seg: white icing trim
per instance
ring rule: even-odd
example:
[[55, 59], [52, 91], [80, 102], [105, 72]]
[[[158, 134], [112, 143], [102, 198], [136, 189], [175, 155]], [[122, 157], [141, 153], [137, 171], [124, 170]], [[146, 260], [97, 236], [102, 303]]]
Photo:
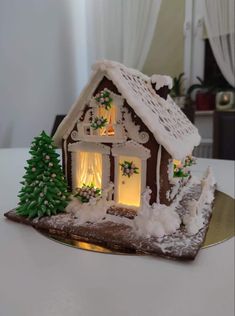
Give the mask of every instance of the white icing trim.
[[[83, 124], [79, 124], [79, 128], [77, 136], [77, 139], [83, 141], [89, 142], [108, 143], [121, 143], [125, 142], [126, 138], [127, 138], [124, 132], [123, 126], [120, 124], [113, 124], [112, 127], [114, 128], [115, 134], [116, 135], [108, 136], [110, 135], [105, 136], [101, 136], [94, 134], [95, 132], [90, 125], [90, 123], [81, 123]], [[86, 135], [84, 132], [84, 129], [87, 128], [90, 130], [90, 135]]]
[[141, 132], [139, 132], [140, 128], [140, 126], [134, 123], [132, 119], [131, 113], [129, 113], [127, 109], [125, 109], [124, 114], [124, 123], [123, 121], [126, 130], [127, 130], [128, 137], [139, 143], [143, 143], [141, 144], [147, 143], [149, 139], [149, 135], [148, 133], [143, 131]]
[[211, 204], [214, 199], [214, 188], [216, 183], [215, 180], [211, 167], [208, 167], [205, 174], [203, 179], [201, 181], [202, 191], [200, 196], [198, 200], [191, 200], [189, 204], [188, 205], [189, 211], [190, 209], [189, 214], [184, 215], [183, 219], [183, 223], [184, 223], [187, 231], [190, 235], [194, 235], [195, 234], [204, 226], [203, 209], [206, 204]]
[[92, 70], [96, 71], [103, 70], [101, 71], [106, 71], [107, 73], [112, 69], [118, 69], [120, 68], [125, 69], [133, 75], [138, 76], [144, 80], [148, 81], [149, 79], [150, 78], [146, 75], [135, 69], [126, 67], [126, 66], [120, 63], [113, 61], [103, 59], [105, 60], [99, 60], [92, 66]]
[[67, 169], [68, 165], [67, 167], [68, 162], [67, 147], [67, 139], [65, 139], [64, 142], [63, 150], [64, 152], [63, 151], [64, 157], [64, 161], [65, 171], [64, 169], [65, 173], [65, 178], [68, 179], [68, 173]]
[[113, 145], [112, 151], [112, 155], [115, 156], [120, 155], [131, 156], [135, 156], [141, 159], [142, 160], [146, 160], [151, 157], [150, 150], [142, 145], [141, 145], [134, 141], [130, 140], [122, 144], [117, 144]]
[[77, 143], [72, 143], [68, 144], [68, 151], [76, 152], [79, 151], [94, 152], [98, 152], [104, 154], [110, 154], [110, 147], [99, 143], [95, 143], [79, 142], [75, 142]]
[[156, 169], [157, 173], [156, 174], [157, 190], [157, 203], [160, 204], [160, 171], [161, 159], [161, 155], [162, 147], [160, 144], [159, 147], [157, 157], [157, 165]]
[[110, 183], [110, 156], [107, 154], [102, 154], [102, 189], [103, 189], [107, 188], [109, 183]]

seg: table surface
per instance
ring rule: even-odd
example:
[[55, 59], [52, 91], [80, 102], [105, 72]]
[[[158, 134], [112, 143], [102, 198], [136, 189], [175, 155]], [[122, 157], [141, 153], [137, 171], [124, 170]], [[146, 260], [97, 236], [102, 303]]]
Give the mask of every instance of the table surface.
[[[28, 156], [28, 149], [0, 149], [0, 316], [68, 316], [109, 315], [183, 316], [234, 316], [234, 238], [223, 243], [200, 251], [195, 261], [184, 263], [146, 256], [120, 255], [111, 255], [89, 252], [64, 246], [46, 238], [32, 228], [9, 221], [3, 217], [3, 212], [15, 207], [17, 203], [17, 194], [20, 187], [19, 183], [24, 173], [23, 167]], [[208, 165], [212, 166], [218, 183], [218, 189], [234, 197], [234, 161], [198, 159], [198, 164], [193, 168], [195, 174], [201, 175]]]

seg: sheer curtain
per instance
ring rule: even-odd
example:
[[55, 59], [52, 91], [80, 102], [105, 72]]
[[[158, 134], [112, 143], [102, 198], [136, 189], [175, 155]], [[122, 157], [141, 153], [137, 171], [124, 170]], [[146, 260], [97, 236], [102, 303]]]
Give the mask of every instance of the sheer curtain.
[[77, 154], [76, 175], [76, 184], [77, 187], [82, 187], [84, 183], [85, 185], [89, 185], [93, 184], [95, 187], [100, 188], [102, 187], [102, 154], [94, 152], [80, 152]]
[[234, 0], [205, 0], [205, 22], [208, 36], [214, 56], [221, 71], [225, 78], [231, 86], [235, 87], [235, 31], [234, 8]]
[[161, 2], [161, 0], [86, 0], [87, 28], [88, 48], [88, 67], [98, 59], [109, 59], [121, 62], [130, 67], [136, 68], [141, 70], [145, 61], [151, 44], [157, 20]]

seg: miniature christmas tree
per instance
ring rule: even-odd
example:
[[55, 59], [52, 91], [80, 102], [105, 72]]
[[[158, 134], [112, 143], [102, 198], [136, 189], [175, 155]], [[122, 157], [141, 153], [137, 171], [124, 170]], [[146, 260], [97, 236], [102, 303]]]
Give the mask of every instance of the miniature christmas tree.
[[54, 215], [59, 212], [63, 212], [68, 203], [68, 198], [69, 194], [67, 190], [67, 185], [60, 164], [58, 157], [60, 155], [55, 152], [55, 147], [51, 138], [43, 131], [38, 137], [34, 138], [30, 150], [31, 158], [27, 162], [29, 166], [25, 167], [26, 173], [24, 176], [24, 181], [22, 182], [23, 186], [18, 196], [20, 201], [16, 210], [19, 215], [26, 216], [30, 218]]

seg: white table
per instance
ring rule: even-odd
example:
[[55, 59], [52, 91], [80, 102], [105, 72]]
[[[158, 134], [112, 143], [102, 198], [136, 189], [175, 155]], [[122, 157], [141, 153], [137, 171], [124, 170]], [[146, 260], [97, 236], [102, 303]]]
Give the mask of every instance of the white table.
[[[164, 316], [234, 316], [234, 238], [216, 246], [201, 250], [194, 262], [184, 263], [146, 256], [110, 255], [88, 252], [64, 246], [48, 239], [29, 227], [15, 223], [3, 218], [3, 212], [15, 207], [17, 202], [17, 194], [20, 187], [19, 182], [24, 172], [23, 166], [28, 155], [28, 149], [0, 149], [0, 316], [82, 316], [93, 315]], [[218, 189], [232, 196], [234, 192], [234, 163], [230, 161], [200, 159], [198, 165], [194, 167], [194, 172], [200, 174], [209, 164], [213, 167], [218, 183]]]

